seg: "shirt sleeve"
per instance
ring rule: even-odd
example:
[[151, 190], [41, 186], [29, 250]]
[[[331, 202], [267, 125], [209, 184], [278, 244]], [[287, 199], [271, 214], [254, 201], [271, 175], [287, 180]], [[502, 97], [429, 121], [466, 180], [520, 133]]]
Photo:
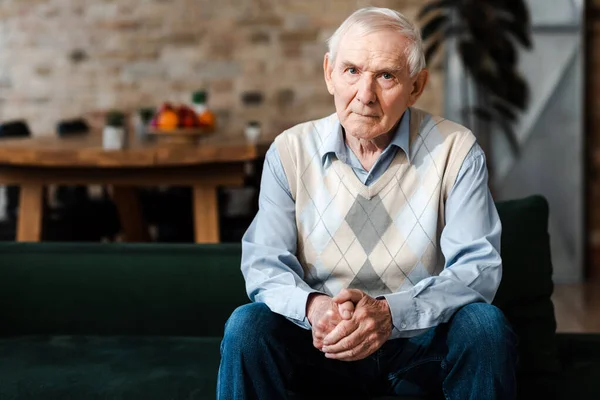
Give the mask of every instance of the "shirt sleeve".
[[276, 147], [272, 144], [265, 157], [259, 196], [259, 211], [242, 239], [242, 255], [241, 268], [245, 279], [247, 294], [252, 301], [265, 303], [274, 312], [282, 315], [303, 328], [310, 329], [310, 325], [306, 316], [306, 306], [308, 295], [314, 291], [304, 280], [304, 271], [296, 256], [297, 244], [297, 230], [295, 216], [295, 203]]
[[476, 143], [468, 153], [462, 165], [454, 185], [446, 201], [445, 208], [446, 225], [442, 232], [440, 242], [441, 250], [445, 258], [444, 270], [437, 276], [427, 278], [422, 280], [409, 290], [382, 296], [388, 301], [392, 315], [393, 329], [391, 339], [416, 336], [430, 328], [449, 321], [452, 316], [459, 308], [474, 302], [492, 302], [501, 281], [502, 267], [500, 252], [501, 224], [495, 205], [488, 186], [488, 175], [484, 153]]

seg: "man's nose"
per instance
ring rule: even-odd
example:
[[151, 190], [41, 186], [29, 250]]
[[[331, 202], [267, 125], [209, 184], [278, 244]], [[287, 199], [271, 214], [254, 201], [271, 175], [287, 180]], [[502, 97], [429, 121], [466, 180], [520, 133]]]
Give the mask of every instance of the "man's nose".
[[377, 98], [374, 86], [375, 84], [374, 80], [371, 77], [363, 75], [359, 82], [357, 96], [357, 100], [363, 104], [368, 105], [372, 104], [376, 102]]

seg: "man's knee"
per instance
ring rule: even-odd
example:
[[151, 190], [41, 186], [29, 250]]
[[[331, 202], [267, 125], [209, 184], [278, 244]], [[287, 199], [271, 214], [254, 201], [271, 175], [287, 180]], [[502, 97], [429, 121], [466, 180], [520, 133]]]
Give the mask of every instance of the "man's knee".
[[246, 353], [249, 351], [255, 351], [266, 338], [267, 341], [277, 323], [277, 319], [282, 317], [275, 314], [263, 303], [251, 303], [239, 307], [232, 313], [225, 325], [224, 335], [221, 347], [222, 352], [226, 350], [236, 352]]
[[494, 306], [486, 303], [474, 303], [465, 306], [456, 312], [450, 322], [450, 327], [449, 338], [450, 342], [459, 343], [468, 347], [480, 349], [483, 352], [504, 351], [516, 347], [516, 337], [504, 315], [501, 310]]

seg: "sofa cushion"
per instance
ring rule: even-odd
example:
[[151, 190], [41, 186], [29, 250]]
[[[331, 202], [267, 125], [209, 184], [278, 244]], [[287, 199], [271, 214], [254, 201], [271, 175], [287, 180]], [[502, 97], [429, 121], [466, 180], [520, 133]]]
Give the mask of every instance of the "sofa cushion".
[[0, 335], [34, 334], [105, 335], [151, 335], [222, 336], [225, 321], [236, 307], [248, 301], [240, 268], [241, 244], [204, 245], [186, 244], [141, 244], [107, 243], [102, 244], [36, 243], [0, 243]]
[[214, 399], [219, 361], [219, 338], [151, 337], [119, 336], [98, 337], [90, 336], [24, 336], [16, 338], [7, 338], [0, 340], [0, 400], [25, 400], [34, 399], [55, 400], [78, 399]]
[[557, 371], [559, 367], [555, 339], [556, 323], [551, 295], [553, 291], [552, 268], [548, 228], [549, 207], [547, 201], [542, 196], [533, 196], [522, 199], [498, 202], [497, 207], [503, 227], [501, 242], [501, 251], [503, 263], [503, 274], [502, 281], [494, 302], [505, 314], [519, 337], [520, 372], [527, 374], [545, 374]]

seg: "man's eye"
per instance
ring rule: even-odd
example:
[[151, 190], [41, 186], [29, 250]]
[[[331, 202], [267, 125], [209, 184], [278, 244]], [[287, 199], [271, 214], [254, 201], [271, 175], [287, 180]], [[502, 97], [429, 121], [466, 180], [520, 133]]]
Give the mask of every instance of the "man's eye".
[[384, 73], [383, 72], [382, 77], [387, 80], [392, 79], [393, 79], [393, 75], [389, 73]]
[[357, 73], [357, 69], [353, 67], [349, 67], [347, 71], [351, 74], [355, 74]]

